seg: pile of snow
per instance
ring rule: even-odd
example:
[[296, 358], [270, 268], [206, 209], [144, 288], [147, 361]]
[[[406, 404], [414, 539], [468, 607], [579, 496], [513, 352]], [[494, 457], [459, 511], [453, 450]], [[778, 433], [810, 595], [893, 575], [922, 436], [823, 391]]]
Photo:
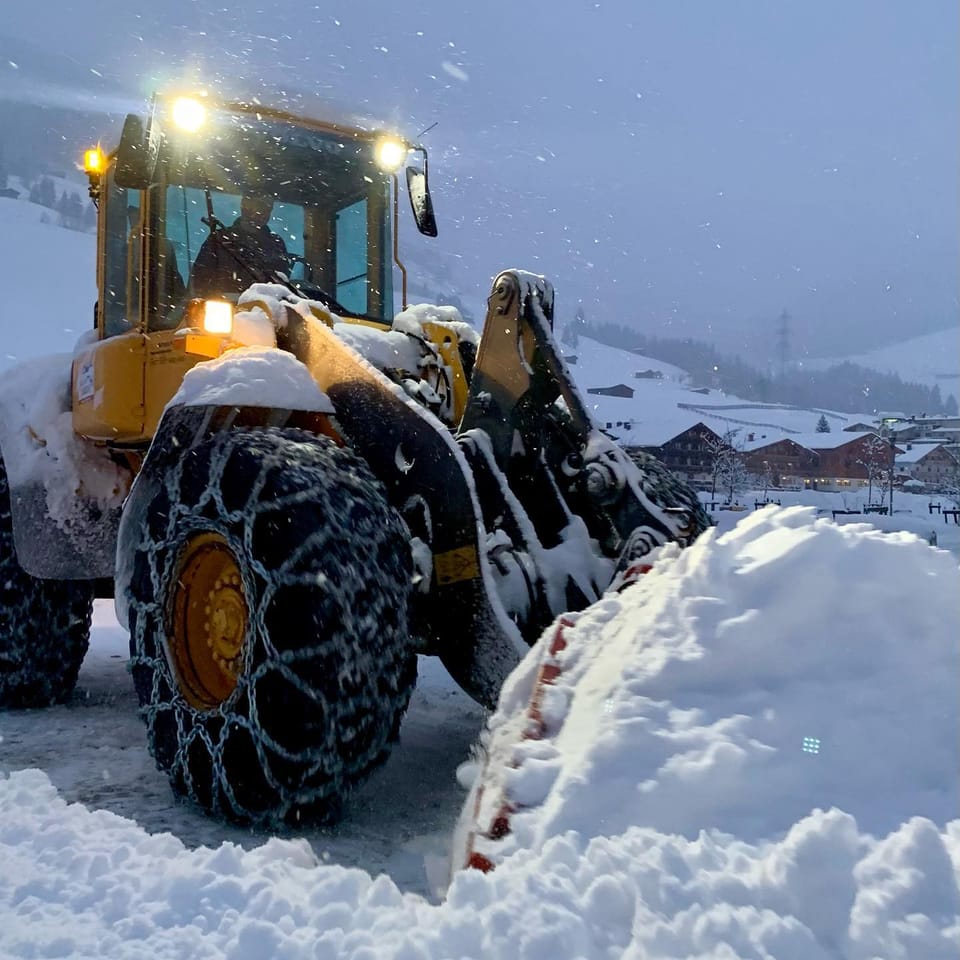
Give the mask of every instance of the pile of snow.
[[188, 406], [229, 405], [263, 407], [333, 413], [333, 406], [326, 394], [321, 390], [305, 365], [289, 353], [265, 346], [249, 346], [230, 350], [219, 358], [200, 363], [189, 370], [169, 406], [183, 405]]
[[[618, 834], [637, 824], [694, 838], [701, 828], [714, 828], [754, 841], [782, 833], [814, 808], [840, 807], [871, 832], [887, 833], [915, 814], [943, 824], [960, 811], [960, 782], [957, 775], [960, 715], [956, 678], [960, 675], [960, 579], [955, 558], [908, 533], [886, 534], [867, 524], [838, 526], [805, 507], [758, 510], [724, 535], [711, 530], [687, 550], [666, 546], [651, 571], [619, 595], [611, 595], [577, 616], [564, 634], [567, 648], [548, 656], [549, 630], [504, 687], [497, 713], [490, 720], [489, 767], [477, 821], [489, 824], [502, 800], [515, 807], [509, 836], [491, 845], [496, 859], [572, 829], [584, 836]], [[523, 739], [530, 724], [528, 710], [539, 667], [549, 657], [561, 671], [542, 701], [547, 730], [541, 739]]]
[[94, 501], [103, 512], [118, 507], [128, 491], [128, 474], [112, 461], [104, 449], [83, 441], [74, 434], [71, 407], [71, 381], [72, 357], [68, 353], [30, 359], [11, 370], [5, 371], [0, 379], [0, 445], [10, 487], [16, 489], [34, 485], [44, 488], [49, 515], [68, 533], [83, 512], [82, 500]]
[[511, 833], [489, 851], [501, 862], [492, 873], [459, 872], [439, 906], [400, 891], [389, 878], [320, 863], [304, 841], [278, 841], [245, 852], [234, 845], [188, 850], [170, 835], [150, 836], [129, 820], [62, 802], [43, 773], [27, 770], [0, 780], [0, 956], [65, 956], [246, 958], [510, 958], [723, 958], [727, 960], [955, 960], [960, 932], [960, 828], [957, 781], [958, 570], [954, 559], [907, 534], [885, 534], [865, 525], [837, 526], [801, 508], [757, 512], [724, 536], [709, 533], [684, 553], [666, 548], [650, 574], [578, 616], [557, 659], [562, 671], [543, 709], [548, 736], [537, 742], [504, 736], [524, 712], [549, 633], [511, 677], [494, 720], [490, 755], [514, 810]]
[[716, 833], [691, 840], [636, 827], [617, 837], [587, 839], [572, 833], [550, 839], [540, 850], [520, 852], [491, 875], [467, 871], [456, 877], [443, 904], [434, 907], [415, 895], [401, 893], [388, 877], [319, 863], [305, 841], [272, 840], [250, 852], [233, 844], [189, 850], [169, 834], [150, 836], [128, 819], [63, 803], [41, 771], [24, 771], [0, 780], [0, 955], [12, 958], [67, 956], [126, 958], [161, 957], [308, 960], [428, 960], [453, 957], [483, 960], [561, 960], [565, 958], [688, 958], [834, 960], [954, 960], [956, 954], [960, 828], [955, 823], [946, 835], [918, 817], [880, 841], [860, 833], [853, 818], [837, 811], [815, 812], [794, 826], [781, 842], [753, 845]]

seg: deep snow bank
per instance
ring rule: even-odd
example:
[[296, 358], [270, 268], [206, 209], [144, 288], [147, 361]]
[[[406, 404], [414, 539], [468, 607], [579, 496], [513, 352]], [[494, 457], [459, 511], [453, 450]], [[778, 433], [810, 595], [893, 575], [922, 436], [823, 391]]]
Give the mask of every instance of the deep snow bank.
[[956, 960], [960, 936], [960, 822], [957, 817], [957, 677], [960, 604], [956, 561], [907, 534], [883, 534], [872, 527], [816, 521], [808, 508], [758, 512], [721, 537], [712, 532], [684, 553], [669, 549], [654, 570], [619, 596], [610, 596], [579, 616], [558, 659], [563, 670], [544, 707], [546, 735], [540, 742], [516, 740], [544, 640], [512, 676], [495, 719], [491, 756], [505, 797], [515, 805], [510, 836], [488, 847], [501, 864], [491, 873], [460, 872], [439, 907], [400, 892], [389, 878], [317, 863], [306, 843], [275, 841], [247, 853], [232, 845], [189, 851], [170, 835], [149, 836], [129, 820], [63, 803], [40, 771], [20, 772], [0, 781], [0, 956], [310, 958], [426, 960], [449, 957], [555, 960], [559, 958], [721, 958], [725, 960]]
[[131, 821], [60, 801], [43, 772], [23, 771], [0, 781], [0, 957], [190, 958], [408, 960], [455, 957], [488, 960], [561, 960], [565, 958], [707, 958], [775, 960], [952, 960], [956, 959], [960, 823], [944, 835], [929, 820], [915, 819], [880, 841], [860, 833], [853, 818], [837, 811], [814, 813], [795, 825], [782, 842], [754, 845], [712, 833], [691, 841], [635, 826], [621, 836], [586, 839], [571, 833], [551, 839], [537, 852], [521, 851], [493, 873], [461, 872], [439, 907], [399, 891], [389, 878], [317, 863], [307, 843], [273, 840], [251, 852], [232, 845], [188, 851], [172, 835], [149, 836]]
[[552, 635], [549, 630], [504, 687], [498, 711], [490, 721], [489, 762], [476, 823], [484, 830], [504, 803], [511, 809], [511, 833], [487, 851], [496, 860], [519, 848], [537, 848], [549, 837], [574, 829], [584, 836], [611, 835], [638, 824], [695, 838], [701, 828], [717, 828], [751, 841], [778, 835], [815, 808], [837, 807], [855, 816], [861, 828], [883, 835], [916, 814], [943, 824], [960, 812], [958, 677], [960, 673], [960, 575], [954, 558], [908, 533], [886, 534], [867, 524], [838, 526], [803, 507], [759, 510], [722, 536], [711, 530], [685, 552], [669, 546], [650, 572], [619, 595], [610, 595], [578, 616], [564, 634], [568, 647], [552, 658], [561, 674], [543, 693], [544, 737], [524, 740], [531, 692]]

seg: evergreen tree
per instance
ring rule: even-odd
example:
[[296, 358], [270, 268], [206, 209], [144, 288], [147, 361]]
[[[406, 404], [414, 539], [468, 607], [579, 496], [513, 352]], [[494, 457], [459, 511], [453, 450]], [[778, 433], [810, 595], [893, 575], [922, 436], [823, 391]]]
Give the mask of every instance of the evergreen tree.
[[94, 232], [96, 228], [97, 218], [96, 209], [91, 201], [84, 204], [81, 228], [85, 232]]
[[815, 427], [816, 433], [827, 433], [831, 432], [831, 427], [825, 416], [822, 413]]
[[56, 189], [53, 181], [49, 176], [45, 176], [31, 186], [29, 194], [29, 199], [33, 202], [52, 209], [56, 208], [57, 202], [57, 198]]
[[57, 202], [57, 210], [59, 214], [59, 224], [68, 229], [81, 230], [83, 226], [83, 205], [76, 190], [68, 194], [64, 191]]
[[577, 309], [574, 320], [571, 323], [565, 324], [561, 339], [563, 343], [573, 349], [578, 349], [580, 333], [586, 333], [586, 322], [584, 313], [582, 303], [578, 303]]

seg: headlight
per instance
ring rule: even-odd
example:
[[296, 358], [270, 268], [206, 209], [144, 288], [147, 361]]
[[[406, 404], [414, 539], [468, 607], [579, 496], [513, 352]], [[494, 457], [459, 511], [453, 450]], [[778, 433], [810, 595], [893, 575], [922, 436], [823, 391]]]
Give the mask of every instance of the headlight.
[[206, 115], [206, 109], [202, 103], [193, 97], [178, 97], [172, 104], [171, 113], [174, 124], [184, 131], [191, 133], [196, 132], [204, 123]]
[[408, 152], [408, 147], [401, 139], [390, 137], [383, 137], [376, 142], [375, 149], [375, 160], [382, 171], [389, 173], [394, 173], [402, 166]]
[[232, 333], [233, 311], [233, 305], [227, 301], [211, 300], [204, 301], [203, 328], [205, 332], [213, 334], [228, 334]]

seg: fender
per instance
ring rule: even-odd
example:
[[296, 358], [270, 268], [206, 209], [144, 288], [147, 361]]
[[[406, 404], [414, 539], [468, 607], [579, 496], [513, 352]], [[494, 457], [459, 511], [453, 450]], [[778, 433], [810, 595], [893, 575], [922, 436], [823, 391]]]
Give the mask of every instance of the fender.
[[[326, 435], [338, 443], [342, 442], [326, 410], [294, 410], [242, 405], [226, 405], [172, 402], [165, 410], [143, 464], [125, 501], [116, 538], [114, 582], [115, 609], [119, 622], [125, 626], [128, 622], [127, 598], [132, 574], [132, 561], [139, 529], [147, 521], [150, 506], [161, 493], [163, 479], [172, 463], [188, 455], [190, 450], [214, 434], [240, 427], [297, 427], [319, 435]], [[226, 400], [230, 392], [207, 389], [202, 396], [210, 400]]]

